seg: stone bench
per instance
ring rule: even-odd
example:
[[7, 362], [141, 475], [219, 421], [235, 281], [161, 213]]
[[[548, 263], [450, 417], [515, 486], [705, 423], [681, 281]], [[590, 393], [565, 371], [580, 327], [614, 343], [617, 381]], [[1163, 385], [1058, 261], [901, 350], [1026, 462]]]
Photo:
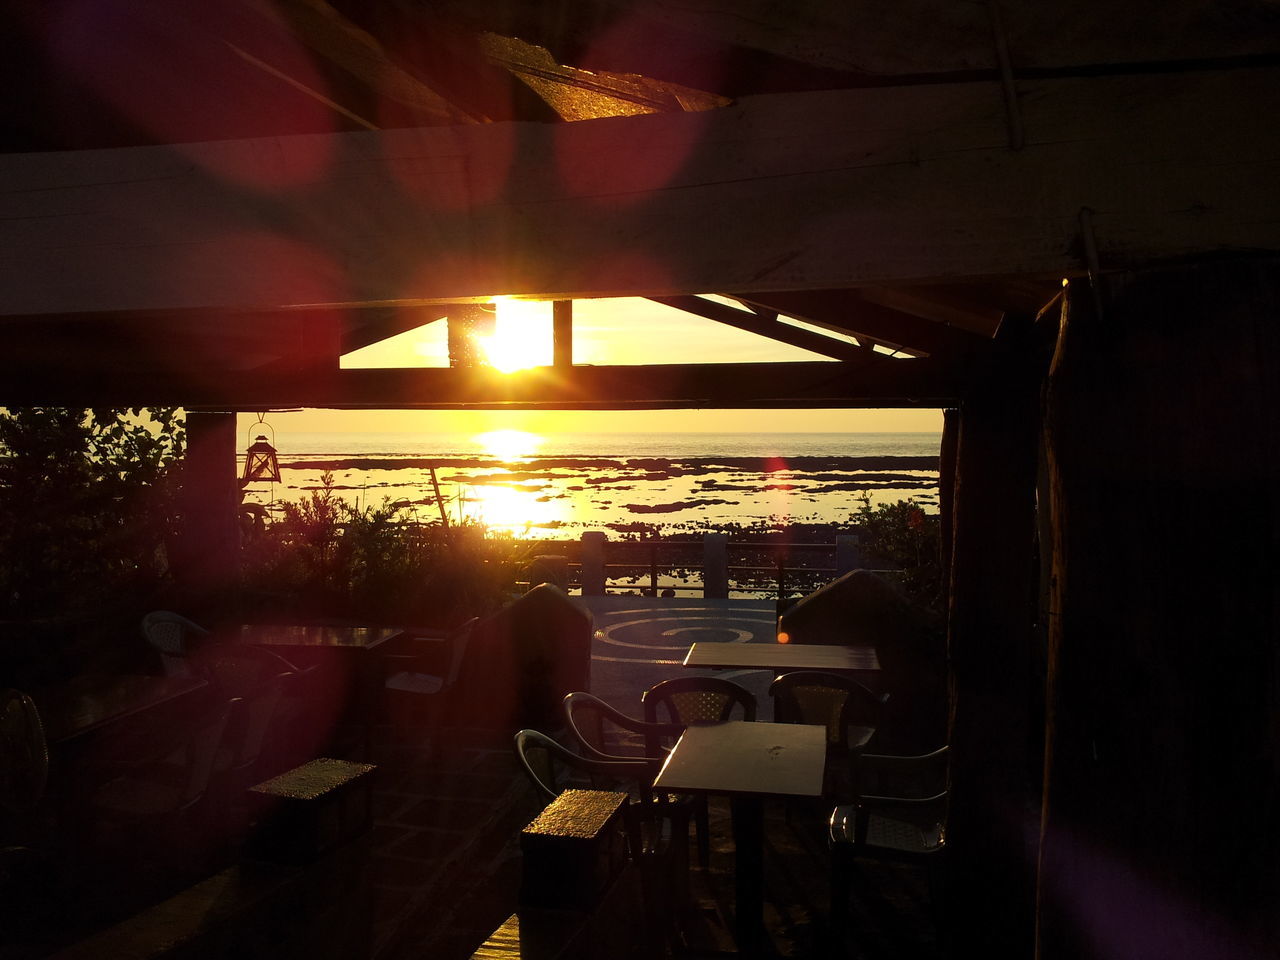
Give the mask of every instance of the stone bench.
[[258, 816], [258, 823], [250, 838], [248, 854], [255, 859], [281, 863], [307, 863], [339, 845], [367, 831], [373, 822], [371, 797], [374, 765], [319, 757], [248, 789]]

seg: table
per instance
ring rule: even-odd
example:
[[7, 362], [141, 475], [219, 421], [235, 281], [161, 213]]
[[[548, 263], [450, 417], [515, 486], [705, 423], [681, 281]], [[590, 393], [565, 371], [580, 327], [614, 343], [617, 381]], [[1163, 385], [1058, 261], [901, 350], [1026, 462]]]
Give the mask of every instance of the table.
[[52, 745], [65, 743], [93, 733], [115, 723], [156, 708], [207, 687], [206, 681], [195, 677], [137, 675], [84, 674], [72, 678], [66, 683], [32, 692], [32, 698], [40, 714], [47, 741]]
[[[314, 665], [330, 674], [319, 682], [325, 689], [322, 695], [312, 698], [322, 702], [312, 705], [328, 711], [329, 715], [323, 722], [336, 724], [345, 714], [363, 729], [363, 756], [371, 753], [375, 709], [382, 684], [382, 668], [376, 656], [384, 646], [405, 637], [408, 631], [399, 627], [317, 624], [241, 624], [236, 635], [240, 643], [268, 647], [301, 667]], [[334, 664], [325, 654], [356, 658], [355, 662]], [[355, 704], [352, 713], [346, 714], [348, 699]], [[339, 675], [334, 679], [331, 671], [335, 666]]]
[[826, 756], [826, 732], [823, 726], [736, 721], [726, 723], [688, 727], [676, 743], [654, 783], [655, 792], [729, 795], [735, 846], [735, 922], [739, 947], [744, 953], [753, 951], [763, 940], [763, 801], [768, 798], [817, 798], [822, 796]]
[[866, 672], [879, 671], [880, 665], [874, 647], [814, 644], [698, 642], [692, 644], [683, 662], [683, 666], [694, 668], [757, 668], [772, 669], [775, 674], [794, 671], [851, 671]]
[[347, 625], [245, 624], [239, 626], [239, 640], [243, 643], [270, 646], [317, 648], [340, 648], [358, 650], [372, 650], [391, 640], [398, 638], [406, 632], [402, 628], [392, 627]]

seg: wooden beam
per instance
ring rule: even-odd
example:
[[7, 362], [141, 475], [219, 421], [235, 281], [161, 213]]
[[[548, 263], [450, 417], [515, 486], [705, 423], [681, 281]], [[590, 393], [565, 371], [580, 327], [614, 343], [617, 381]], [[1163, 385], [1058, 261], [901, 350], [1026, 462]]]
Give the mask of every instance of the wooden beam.
[[958, 955], [1012, 958], [1029, 958], [1033, 941], [1035, 869], [1026, 840], [1039, 830], [1035, 786], [1039, 773], [1039, 757], [1030, 748], [1042, 731], [1032, 717], [1042, 698], [1034, 683], [1032, 644], [1035, 619], [1035, 504], [1040, 391], [1049, 357], [1038, 346], [1030, 321], [1024, 320], [1004, 333], [998, 346], [1003, 367], [968, 392], [960, 409], [953, 463], [948, 657], [951, 691], [950, 730], [951, 759], [947, 865], [950, 895], [942, 909]]
[[[53, 154], [0, 156], [0, 314], [119, 309], [455, 300], [504, 294], [565, 298], [836, 288], [1014, 275], [1057, 279], [1085, 271], [1079, 212], [1090, 207], [1093, 237], [1103, 269], [1212, 251], [1280, 249], [1280, 101], [1280, 67], [1183, 75], [1074, 78], [1024, 84], [1024, 149], [1007, 148], [1004, 107], [989, 84], [972, 83], [749, 98], [723, 110], [631, 117], [563, 125], [495, 124]], [[250, 185], [273, 179], [299, 182], [266, 193]]]
[[[535, 4], [514, 4], [506, 0], [442, 0], [442, 5], [486, 28], [524, 37], [549, 47], [562, 62], [594, 70], [633, 72], [739, 96], [789, 81], [794, 89], [824, 80], [826, 89], [855, 84], [922, 82], [942, 74], [995, 72], [998, 64], [988, 3], [952, 4], [929, 0], [873, 0], [856, 3], [802, 0], [781, 4], [767, 0], [673, 0], [654, 6], [605, 0], [549, 0]], [[1182, 0], [1175, 4], [1138, 0], [1118, 8], [1101, 0], [1065, 0], [1048, 9], [1036, 0], [999, 0], [1000, 13], [1017, 68], [1025, 71], [1068, 68], [1084, 64], [1123, 67], [1145, 62], [1189, 62], [1280, 53], [1274, 12], [1263, 2], [1226, 7], [1211, 0]]]
[[553, 302], [553, 367], [558, 368], [572, 367], [573, 362], [573, 303], [570, 299]]
[[344, 325], [340, 352], [346, 354], [447, 317], [450, 305], [442, 304], [422, 307], [413, 306], [381, 307], [349, 312]]
[[794, 346], [821, 355], [844, 361], [875, 362], [882, 357], [866, 347], [828, 337], [766, 317], [695, 296], [649, 298], [656, 302], [761, 336]]
[[742, 301], [819, 325], [838, 330], [913, 355], [943, 355], [960, 358], [984, 340], [961, 330], [866, 300], [857, 290], [815, 290], [811, 291], [770, 292], [742, 295]]
[[642, 404], [671, 407], [796, 406], [938, 406], [959, 395], [962, 385], [954, 369], [929, 360], [887, 360], [867, 367], [821, 361], [792, 363], [742, 363], [687, 365], [547, 367], [501, 374], [487, 367], [391, 369], [318, 369], [311, 371], [193, 371], [164, 369], [121, 373], [106, 367], [85, 370], [71, 379], [43, 377], [18, 368], [0, 369], [0, 405], [176, 405], [245, 410], [287, 407], [381, 408], [519, 407], [604, 407]]

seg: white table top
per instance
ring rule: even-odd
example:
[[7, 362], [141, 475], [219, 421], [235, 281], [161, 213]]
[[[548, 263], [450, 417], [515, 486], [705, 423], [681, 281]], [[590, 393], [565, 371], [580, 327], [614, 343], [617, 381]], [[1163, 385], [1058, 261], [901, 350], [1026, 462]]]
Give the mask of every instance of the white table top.
[[809, 645], [768, 643], [697, 642], [691, 646], [683, 662], [686, 667], [709, 668], [764, 668], [779, 671], [875, 671], [881, 668], [874, 647], [814, 644]]
[[826, 755], [826, 731], [824, 726], [741, 721], [688, 727], [668, 757], [654, 784], [654, 788], [661, 791], [783, 797], [820, 797], [822, 793]]

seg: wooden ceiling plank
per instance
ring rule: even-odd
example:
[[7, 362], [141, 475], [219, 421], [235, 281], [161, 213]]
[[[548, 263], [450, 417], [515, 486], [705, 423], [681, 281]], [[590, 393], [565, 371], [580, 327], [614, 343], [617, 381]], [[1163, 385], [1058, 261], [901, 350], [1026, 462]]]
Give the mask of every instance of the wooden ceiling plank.
[[[1015, 275], [1056, 280], [1083, 273], [1078, 213], [1088, 206], [1104, 270], [1199, 254], [1280, 249], [1280, 79], [1280, 67], [1206, 74], [1049, 80], [1024, 87], [1025, 148], [1007, 149], [1003, 106], [986, 83], [843, 91], [744, 100], [724, 110], [611, 119], [579, 124], [495, 124], [101, 151], [0, 156], [0, 314], [448, 300], [504, 294], [554, 298], [772, 291], [906, 285]], [[263, 193], [207, 169], [260, 169], [265, 177], [315, 154], [318, 146], [343, 162], [325, 166], [308, 188]]]

